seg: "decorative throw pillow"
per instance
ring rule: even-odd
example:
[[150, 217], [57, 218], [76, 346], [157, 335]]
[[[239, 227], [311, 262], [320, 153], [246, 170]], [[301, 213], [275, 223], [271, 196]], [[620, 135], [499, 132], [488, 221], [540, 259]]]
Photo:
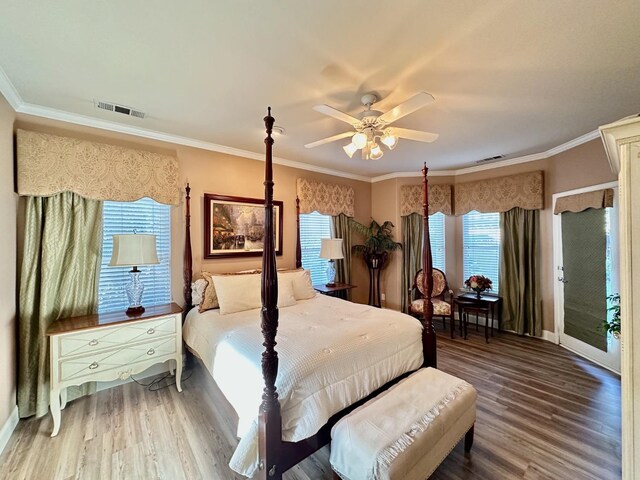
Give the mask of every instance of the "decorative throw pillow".
[[207, 285], [207, 281], [203, 279], [199, 279], [192, 283], [191, 289], [192, 293], [192, 304], [195, 306], [201, 304], [204, 292]]
[[207, 310], [219, 308], [219, 304], [216, 291], [215, 286], [212, 280], [212, 274], [208, 272], [201, 272], [202, 276], [206, 283], [206, 286], [203, 292], [202, 296], [202, 300], [199, 306], [199, 312], [202, 313]]
[[278, 281], [278, 302], [277, 304], [278, 308], [283, 308], [291, 306], [297, 304], [294, 292], [293, 280], [286, 278]]
[[242, 275], [212, 275], [212, 282], [215, 286], [215, 290], [217, 295], [221, 315], [259, 308], [261, 307], [261, 287], [260, 274], [244, 274]]

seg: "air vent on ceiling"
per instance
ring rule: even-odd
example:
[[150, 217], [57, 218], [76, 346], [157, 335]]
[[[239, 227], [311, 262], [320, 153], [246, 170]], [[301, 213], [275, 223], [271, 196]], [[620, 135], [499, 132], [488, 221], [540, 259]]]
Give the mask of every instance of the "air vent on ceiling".
[[474, 163], [480, 164], [488, 162], [490, 162], [498, 160], [505, 158], [505, 155], [496, 155], [496, 156], [484, 158], [485, 159], [478, 160]]
[[128, 107], [110, 102], [98, 101], [94, 101], [95, 106], [98, 108], [109, 111], [139, 118], [145, 118], [145, 113], [141, 111]]

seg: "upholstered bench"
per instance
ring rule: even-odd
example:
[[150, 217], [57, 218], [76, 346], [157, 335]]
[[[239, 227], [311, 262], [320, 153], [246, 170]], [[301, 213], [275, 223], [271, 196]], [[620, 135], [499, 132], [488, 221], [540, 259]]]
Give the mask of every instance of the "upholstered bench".
[[331, 453], [330, 462], [336, 476], [346, 480], [424, 480], [431, 474], [464, 436], [465, 440], [465, 451], [470, 451], [473, 441], [473, 429], [476, 417], [476, 390], [465, 381], [433, 368], [425, 368], [419, 370], [341, 419], [332, 429]]

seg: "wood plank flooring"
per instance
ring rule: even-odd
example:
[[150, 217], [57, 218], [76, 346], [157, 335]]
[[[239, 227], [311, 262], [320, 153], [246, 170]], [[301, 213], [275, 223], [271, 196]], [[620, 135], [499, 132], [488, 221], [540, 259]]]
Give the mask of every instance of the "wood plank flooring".
[[[474, 385], [479, 393], [475, 441], [471, 454], [466, 457], [460, 443], [433, 475], [431, 479], [536, 479], [599, 480], [620, 478], [620, 382], [617, 376], [561, 348], [544, 341], [504, 333], [485, 344], [482, 333], [472, 331], [468, 340], [451, 340], [439, 329], [438, 363], [442, 370], [465, 379]], [[153, 392], [131, 383], [71, 402], [63, 412], [62, 428], [58, 437], [50, 439], [51, 417], [21, 421], [0, 459], [0, 478], [6, 480], [61, 479], [168, 479], [241, 479], [226, 466], [236, 444], [233, 416], [201, 369], [196, 369], [193, 376], [183, 384], [182, 395], [172, 387]], [[287, 480], [331, 479], [326, 447], [285, 474]]]

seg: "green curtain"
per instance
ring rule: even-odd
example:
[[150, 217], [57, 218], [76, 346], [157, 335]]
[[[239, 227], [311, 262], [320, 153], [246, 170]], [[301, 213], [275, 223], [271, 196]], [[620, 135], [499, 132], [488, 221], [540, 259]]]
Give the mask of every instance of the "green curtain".
[[542, 332], [540, 271], [540, 219], [539, 210], [527, 210], [520, 208], [514, 208], [500, 214], [501, 242], [500, 293], [503, 299], [503, 324], [505, 329], [512, 330], [521, 335], [526, 334], [534, 336], [541, 336]]
[[[344, 259], [338, 260], [336, 262], [336, 281], [342, 283], [351, 284], [351, 250], [352, 246], [350, 222], [350, 217], [342, 213], [332, 217], [332, 233], [334, 238], [339, 238], [343, 239], [343, 251]], [[350, 290], [345, 292], [339, 292], [342, 294], [342, 298], [349, 300], [351, 299], [351, 294]]]
[[416, 274], [422, 267], [422, 242], [424, 222], [423, 221], [423, 216], [413, 212], [412, 214], [401, 217], [402, 223], [403, 260], [402, 269], [402, 311], [408, 313], [409, 309], [408, 300], [408, 292], [414, 280]]
[[[66, 192], [50, 197], [26, 197], [23, 255], [19, 284], [19, 327], [18, 404], [20, 417], [24, 418], [32, 415], [42, 416], [47, 413], [49, 404], [49, 350], [47, 329], [54, 320], [66, 317], [96, 313], [98, 301], [98, 287], [102, 240], [102, 202], [83, 198], [71, 192]], [[68, 400], [95, 390], [94, 384], [86, 384], [68, 391]]]

